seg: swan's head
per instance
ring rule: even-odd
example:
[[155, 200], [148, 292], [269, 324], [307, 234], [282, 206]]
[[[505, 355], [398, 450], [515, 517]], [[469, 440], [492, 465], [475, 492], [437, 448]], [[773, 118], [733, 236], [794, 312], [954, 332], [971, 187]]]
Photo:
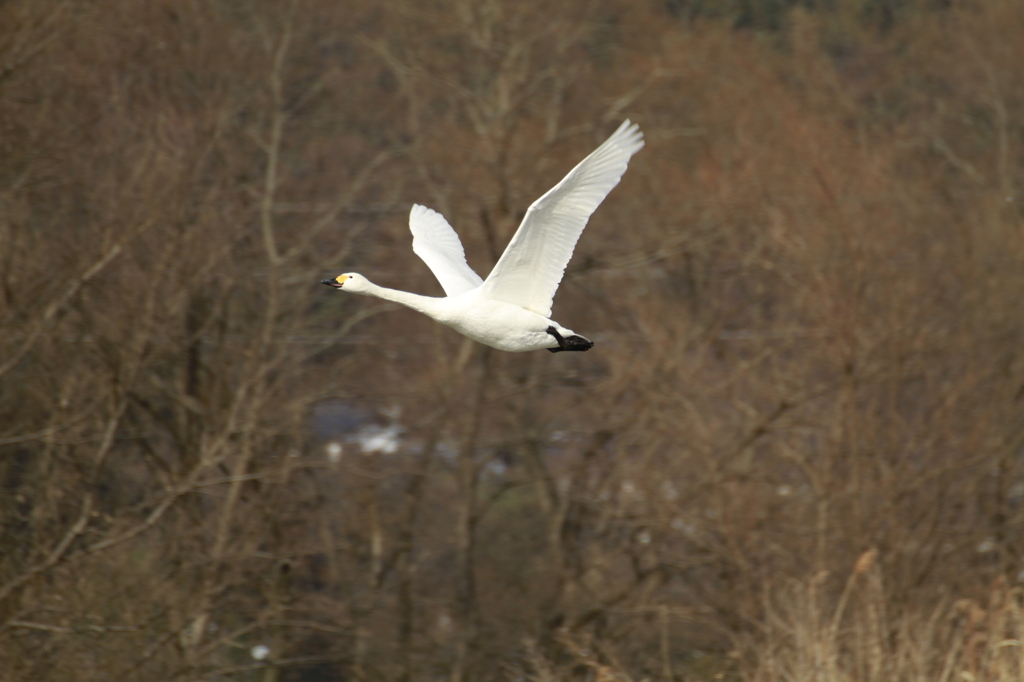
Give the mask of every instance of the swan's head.
[[320, 283], [339, 289], [354, 293], [363, 293], [367, 290], [368, 280], [357, 273], [346, 273], [340, 275], [333, 279], [325, 279]]

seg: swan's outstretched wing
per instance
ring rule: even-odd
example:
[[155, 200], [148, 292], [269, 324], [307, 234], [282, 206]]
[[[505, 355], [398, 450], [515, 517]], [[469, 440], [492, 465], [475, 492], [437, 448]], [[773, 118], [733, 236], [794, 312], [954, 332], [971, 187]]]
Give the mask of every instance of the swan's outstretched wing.
[[577, 242], [590, 216], [619, 181], [626, 169], [630, 158], [644, 146], [643, 137], [637, 125], [626, 120], [613, 135], [578, 165], [560, 182], [531, 205], [516, 233], [484, 284], [483, 293], [489, 298], [516, 304], [550, 318], [552, 300]]
[[467, 264], [463, 247], [456, 233], [441, 214], [423, 206], [414, 204], [410, 213], [410, 228], [413, 235], [413, 250], [428, 266], [440, 283], [448, 296], [454, 296], [479, 286], [483, 281]]

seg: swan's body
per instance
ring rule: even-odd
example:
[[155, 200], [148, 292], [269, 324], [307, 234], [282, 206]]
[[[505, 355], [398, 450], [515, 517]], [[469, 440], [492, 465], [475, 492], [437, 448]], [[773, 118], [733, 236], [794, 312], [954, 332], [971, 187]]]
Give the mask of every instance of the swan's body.
[[466, 263], [464, 251], [456, 233], [439, 213], [415, 204], [409, 216], [414, 251], [430, 268], [446, 292], [446, 298], [430, 297], [377, 286], [354, 272], [322, 282], [339, 289], [399, 303], [420, 312], [478, 342], [501, 350], [517, 352], [536, 350], [588, 350], [594, 344], [550, 319], [552, 300], [577, 241], [591, 214], [619, 181], [631, 156], [644, 146], [640, 128], [626, 120], [611, 137], [570, 172], [562, 181], [532, 204], [512, 240], [486, 280], [482, 280]]

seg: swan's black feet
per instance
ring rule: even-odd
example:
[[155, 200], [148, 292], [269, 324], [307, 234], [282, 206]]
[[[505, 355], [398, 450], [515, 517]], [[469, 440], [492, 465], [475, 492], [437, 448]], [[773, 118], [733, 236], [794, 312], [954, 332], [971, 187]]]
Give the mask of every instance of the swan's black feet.
[[552, 353], [564, 351], [586, 351], [593, 347], [594, 343], [581, 336], [575, 335], [564, 337], [560, 335], [554, 326], [549, 326], [545, 331], [552, 335], [559, 344], [558, 348], [547, 348]]

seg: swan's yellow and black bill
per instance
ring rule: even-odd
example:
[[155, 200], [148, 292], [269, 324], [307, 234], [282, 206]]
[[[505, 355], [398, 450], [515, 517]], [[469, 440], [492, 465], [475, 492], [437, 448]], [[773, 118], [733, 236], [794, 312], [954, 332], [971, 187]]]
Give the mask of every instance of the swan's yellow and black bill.
[[321, 283], [330, 286], [337, 288], [341, 288], [344, 283], [349, 277], [345, 275], [340, 275], [333, 280], [329, 279], [322, 280]]

